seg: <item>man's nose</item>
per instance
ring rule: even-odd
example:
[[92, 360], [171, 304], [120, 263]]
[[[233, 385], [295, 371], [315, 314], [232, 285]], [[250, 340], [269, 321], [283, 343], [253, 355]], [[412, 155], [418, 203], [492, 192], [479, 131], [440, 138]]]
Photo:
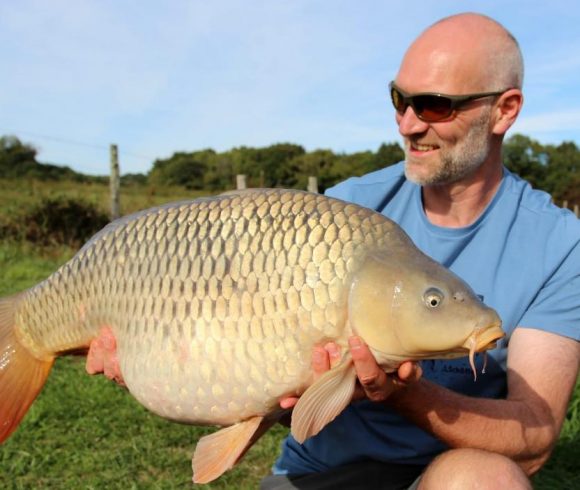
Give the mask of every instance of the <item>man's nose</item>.
[[408, 106], [403, 114], [401, 115], [397, 113], [396, 119], [399, 129], [400, 134], [405, 137], [426, 132], [430, 124], [426, 122], [419, 119], [411, 106]]

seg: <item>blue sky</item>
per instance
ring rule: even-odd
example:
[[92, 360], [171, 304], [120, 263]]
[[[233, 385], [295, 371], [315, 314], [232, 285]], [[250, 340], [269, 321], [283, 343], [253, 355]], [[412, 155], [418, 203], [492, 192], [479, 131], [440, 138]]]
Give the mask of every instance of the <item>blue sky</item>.
[[239, 146], [265, 146], [279, 142], [294, 142], [308, 149], [329, 148], [336, 152], [375, 151], [382, 142], [400, 141], [386, 90], [408, 45], [422, 29], [443, 16], [468, 10], [484, 13], [502, 22], [520, 40], [526, 64], [524, 111], [512, 131], [523, 133], [543, 143], [559, 143], [567, 139], [580, 144], [580, 4], [575, 0], [480, 0], [396, 1], [297, 0], [2, 0], [0, 7], [0, 135], [13, 134], [39, 149], [38, 161], [67, 165], [78, 171], [93, 174], [108, 173], [108, 144], [119, 144], [122, 173], [149, 171], [155, 158], [165, 158], [177, 151], [192, 151], [207, 148], [223, 151]]

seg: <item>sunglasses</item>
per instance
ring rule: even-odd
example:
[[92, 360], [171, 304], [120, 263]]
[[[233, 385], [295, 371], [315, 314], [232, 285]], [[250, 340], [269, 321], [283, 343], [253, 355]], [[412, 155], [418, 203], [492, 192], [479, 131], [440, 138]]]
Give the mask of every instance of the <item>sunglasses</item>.
[[423, 93], [411, 94], [407, 93], [398, 87], [393, 81], [389, 85], [391, 99], [394, 107], [399, 114], [404, 114], [408, 106], [411, 106], [417, 117], [423, 121], [431, 123], [445, 120], [450, 118], [459, 107], [467, 102], [481, 98], [500, 95], [506, 92], [508, 89], [501, 91], [479, 93], [455, 96], [436, 93]]

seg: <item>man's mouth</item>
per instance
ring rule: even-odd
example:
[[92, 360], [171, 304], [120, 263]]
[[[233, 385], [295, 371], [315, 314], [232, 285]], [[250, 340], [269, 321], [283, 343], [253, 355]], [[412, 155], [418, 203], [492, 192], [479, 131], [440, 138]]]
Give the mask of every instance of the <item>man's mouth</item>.
[[410, 143], [409, 141], [409, 146], [412, 151], [419, 152], [425, 152], [437, 150], [440, 147], [436, 145], [427, 144], [423, 144], [416, 142], [411, 141]]

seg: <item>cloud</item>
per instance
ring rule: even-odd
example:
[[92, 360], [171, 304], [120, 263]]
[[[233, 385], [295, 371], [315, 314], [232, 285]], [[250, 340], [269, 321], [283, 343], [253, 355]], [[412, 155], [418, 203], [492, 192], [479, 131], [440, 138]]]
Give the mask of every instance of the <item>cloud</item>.
[[524, 116], [519, 119], [514, 126], [515, 131], [523, 133], [552, 133], [574, 131], [580, 131], [580, 109], [573, 109], [557, 112], [549, 112], [528, 116]]

